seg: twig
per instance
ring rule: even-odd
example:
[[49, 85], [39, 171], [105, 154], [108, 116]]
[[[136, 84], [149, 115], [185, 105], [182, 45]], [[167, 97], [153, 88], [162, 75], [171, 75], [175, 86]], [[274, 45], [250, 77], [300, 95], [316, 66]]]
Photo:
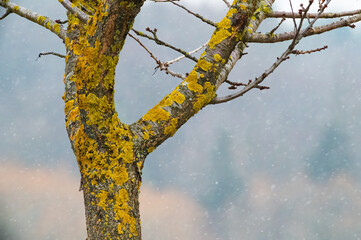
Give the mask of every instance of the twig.
[[153, 37], [137, 30], [133, 29], [131, 30], [139, 36], [147, 38], [154, 41], [159, 45], [165, 46], [174, 50], [182, 54], [186, 57], [196, 62], [198, 61], [198, 59], [192, 56], [185, 51], [179, 48], [173, 46], [161, 40], [157, 37]]
[[154, 69], [158, 69], [158, 67], [161, 71], [165, 71], [167, 75], [168, 74], [172, 75], [172, 76], [184, 79], [185, 77], [182, 75], [178, 73], [176, 73], [168, 69], [168, 64], [162, 62], [154, 56], [152, 52], [137, 38], [130, 33], [127, 34], [132, 38], [149, 53], [150, 57], [154, 59], [157, 65], [158, 66]]
[[167, 1], [152, 0], [155, 2], [169, 2], [183, 9], [189, 13], [190, 14], [198, 18], [204, 22], [212, 26], [217, 27], [216, 23], [213, 22], [213, 21], [206, 19], [202, 16], [199, 14], [193, 12], [187, 8], [182, 5], [181, 5], [177, 3], [173, 0], [167, 0], [169, 1], [165, 0]]
[[10, 9], [6, 9], [6, 11], [3, 15], [3, 16], [0, 17], [0, 20], [2, 20], [8, 16], [11, 12], [11, 10]]
[[282, 18], [278, 25], [269, 32], [268, 31], [267, 35], [272, 35], [281, 25], [286, 19], [287, 18]]
[[292, 2], [293, 1], [289, 0], [289, 2], [291, 10], [293, 17], [292, 17], [294, 25], [294, 28], [296, 32], [297, 26], [296, 21], [294, 15], [295, 15], [294, 12], [292, 4]]
[[[357, 9], [359, 10], [354, 10], [341, 12], [335, 13], [324, 13], [318, 18], [336, 18], [348, 16], [352, 16], [361, 13], [361, 9]], [[302, 14], [298, 13], [284, 12], [279, 11], [275, 11], [270, 13], [266, 16], [269, 18], [293, 18], [293, 17], [297, 18], [301, 18], [302, 16]], [[307, 18], [314, 18], [316, 17], [318, 13], [307, 13]]]
[[315, 52], [319, 52], [323, 50], [325, 50], [329, 47], [326, 45], [325, 46], [320, 48], [308, 50], [306, 51], [300, 50], [296, 50], [296, 49], [292, 51], [291, 50], [291, 54], [297, 55], [306, 54], [310, 54]]
[[84, 23], [88, 22], [89, 16], [81, 10], [75, 6], [68, 0], [59, 0], [59, 1], [67, 10], [73, 14], [78, 18]]
[[[166, 62], [169, 66], [170, 65], [183, 59], [187, 56], [183, 55], [177, 58]], [[207, 46], [208, 42], [205, 43], [199, 47], [187, 53], [190, 54], [188, 55], [195, 53], [199, 51], [206, 46]]]
[[229, 9], [231, 6], [231, 5], [227, 0], [223, 0], [223, 1], [227, 6]]
[[[244, 95], [246, 93], [252, 89], [255, 88], [267, 77], [284, 61], [288, 59], [290, 54], [291, 54], [295, 47], [309, 30], [313, 27], [314, 23], [319, 19], [317, 15], [314, 19], [304, 31], [301, 31], [302, 24], [304, 20], [309, 9], [313, 2], [313, 0], [309, 0], [309, 4], [305, 10], [301, 19], [297, 30], [295, 31], [296, 33], [295, 37], [285, 52], [280, 56], [282, 57], [277, 58], [277, 61], [273, 63], [271, 67], [266, 70], [262, 75], [256, 78], [253, 82], [249, 82], [244, 88], [236, 93], [223, 97], [216, 97], [209, 103], [213, 104], [217, 104], [227, 102]], [[321, 15], [331, 0], [327, 0], [327, 1], [319, 10], [319, 15]]]
[[39, 53], [38, 58], [37, 57], [36, 62], [40, 57], [41, 59], [41, 56], [49, 55], [53, 55], [61, 58], [65, 58], [67, 56], [58, 53], [52, 52], [46, 52], [44, 53]]
[[62, 20], [58, 19], [54, 21], [59, 24], [64, 24], [68, 23], [68, 20], [60, 21]]

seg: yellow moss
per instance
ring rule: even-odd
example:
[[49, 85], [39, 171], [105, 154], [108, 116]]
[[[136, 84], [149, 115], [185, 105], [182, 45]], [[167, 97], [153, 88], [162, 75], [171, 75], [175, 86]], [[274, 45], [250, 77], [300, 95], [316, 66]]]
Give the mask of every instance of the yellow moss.
[[14, 6], [14, 10], [17, 11], [19, 10], [19, 6], [15, 5], [17, 6]]
[[173, 118], [172, 120], [171, 118], [170, 125], [164, 128], [164, 134], [168, 135], [169, 133], [172, 137], [173, 136], [177, 129], [178, 118], [177, 120], [177, 118]]

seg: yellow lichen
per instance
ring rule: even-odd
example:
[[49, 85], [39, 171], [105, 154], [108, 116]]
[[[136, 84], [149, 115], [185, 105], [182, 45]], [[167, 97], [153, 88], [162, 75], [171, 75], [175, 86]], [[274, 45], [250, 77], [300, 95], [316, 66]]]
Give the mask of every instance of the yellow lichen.
[[191, 71], [191, 72], [185, 80], [186, 84], [187, 82], [188, 89], [189, 89], [195, 92], [199, 92], [199, 93], [203, 91], [203, 89], [202, 85], [198, 84], [198, 75], [196, 71], [194, 70]]
[[151, 121], [159, 123], [161, 121], [165, 121], [169, 119], [170, 115], [170, 113], [162, 108], [161, 106], [156, 105], [145, 114], [142, 119], [145, 121]]
[[97, 205], [101, 207], [102, 207], [105, 211], [107, 207], [107, 203], [106, 201], [108, 197], [108, 192], [103, 190], [101, 190], [100, 193], [97, 194], [96, 197], [98, 200], [98, 201]]
[[168, 135], [169, 133], [172, 137], [173, 136], [177, 129], [178, 118], [177, 120], [177, 118], [173, 118], [172, 120], [171, 118], [170, 125], [164, 128], [164, 134]]
[[211, 69], [212, 65], [213, 64], [207, 61], [207, 60], [203, 58], [204, 59], [200, 59], [197, 64], [197, 66], [201, 68], [201, 69], [205, 71], [209, 71]]
[[148, 149], [148, 153], [154, 152], [153, 151], [157, 148], [154, 147], [149, 147]]

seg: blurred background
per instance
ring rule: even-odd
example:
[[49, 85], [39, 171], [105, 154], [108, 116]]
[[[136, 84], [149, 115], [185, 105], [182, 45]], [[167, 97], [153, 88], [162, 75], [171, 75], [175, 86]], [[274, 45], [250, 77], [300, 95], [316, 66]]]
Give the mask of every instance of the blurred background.
[[[361, 121], [361, 50], [359, 46], [361, 35], [361, 25], [355, 29], [345, 28], [303, 40], [297, 49], [308, 50], [329, 45], [327, 50], [309, 55], [293, 56], [279, 67], [265, 82], [269, 90], [253, 90], [237, 100], [219, 105], [205, 107], [172, 137], [148, 156], [143, 173], [143, 183], [141, 189], [141, 211], [143, 240], [184, 239], [361, 239]], [[0, 22], [0, 240], [25, 239], [86, 239], [86, 232], [82, 193], [78, 191], [80, 180], [76, 162], [65, 131], [63, 93], [64, 60], [53, 56], [38, 57], [38, 53], [51, 51], [66, 54], [61, 40], [53, 34], [33, 23], [12, 14]], [[120, 120], [129, 124], [135, 121], [179, 84], [180, 80], [155, 70], [155, 62], [133, 39], [127, 39], [116, 73], [116, 106]], [[159, 38], [188, 51], [198, 47], [208, 40], [214, 29], [171, 4], [146, 2], [133, 27], [143, 32], [146, 27], [157, 28]], [[264, 44], [249, 44], [245, 55], [230, 75], [229, 80], [246, 82], [262, 74], [287, 47], [288, 43]], [[228, 11], [222, 0], [183, 0], [184, 5], [217, 23]], [[55, 19], [65, 20], [65, 11], [57, 1], [37, 1], [23, 0], [16, 3]], [[162, 61], [168, 61], [180, 55], [144, 39], [143, 43]], [[329, 11], [361, 9], [361, 0], [332, 0]], [[172, 70], [186, 74], [192, 69], [193, 62], [185, 60], [172, 66]], [[266, 20], [259, 30], [265, 33], [278, 24], [278, 20]], [[276, 0], [275, 10], [289, 10], [289, 0]], [[292, 21], [286, 21], [277, 32], [292, 31]], [[225, 87], [220, 90], [220, 95], [233, 93]], [[299, 1], [294, 1], [294, 9], [298, 9]], [[321, 19], [318, 24], [330, 22]]]

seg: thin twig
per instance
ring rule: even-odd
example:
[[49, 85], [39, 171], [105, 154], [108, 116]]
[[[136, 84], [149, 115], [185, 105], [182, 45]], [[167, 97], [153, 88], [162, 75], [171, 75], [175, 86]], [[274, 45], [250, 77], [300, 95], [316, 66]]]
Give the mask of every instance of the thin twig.
[[45, 52], [43, 53], [39, 53], [38, 58], [35, 60], [37, 60], [43, 56], [48, 55], [53, 55], [61, 58], [65, 58], [67, 56], [54, 52]]
[[291, 54], [297, 55], [306, 54], [310, 54], [315, 52], [319, 52], [323, 50], [325, 50], [329, 47], [326, 45], [324, 47], [313, 49], [305, 51], [301, 50], [296, 50], [296, 49], [292, 51], [291, 50]]
[[292, 2], [293, 1], [289, 0], [289, 2], [291, 10], [293, 16], [292, 18], [293, 20], [294, 26], [295, 32], [297, 28], [297, 24], [294, 16], [295, 16], [293, 8]]
[[[177, 58], [166, 62], [169, 66], [170, 65], [183, 59], [187, 56], [183, 55]], [[189, 55], [197, 52], [204, 48], [206, 45], [207, 47], [208, 42], [205, 43], [199, 47], [187, 53], [189, 54]]]
[[[179, 4], [174, 1], [169, 1], [170, 0], [166, 1], [161, 1], [164, 2], [169, 2], [183, 9], [189, 13], [190, 14], [196, 17], [206, 23], [214, 27], [217, 27], [216, 23], [215, 23], [212, 21], [205, 18], [199, 14], [197, 13], [195, 13], [182, 5]], [[159, 1], [154, 1], [157, 2]]]
[[281, 25], [286, 19], [287, 18], [282, 18], [278, 25], [269, 32], [268, 31], [267, 35], [272, 35]]
[[223, 0], [223, 1], [227, 6], [229, 9], [231, 6], [231, 5], [227, 0]]
[[4, 15], [0, 17], [0, 20], [2, 20], [7, 17], [10, 13], [12, 13], [10, 9], [6, 9], [6, 12], [3, 14]]
[[153, 37], [137, 30], [133, 29], [131, 30], [139, 36], [147, 38], [154, 41], [159, 45], [165, 46], [174, 50], [182, 54], [186, 57], [196, 62], [198, 61], [198, 59], [192, 56], [185, 51], [181, 49], [171, 45], [163, 41], [156, 37]]
[[154, 56], [152, 52], [137, 38], [130, 33], [127, 34], [132, 38], [149, 53], [150, 57], [154, 59], [157, 65], [158, 66], [154, 69], [158, 69], [158, 67], [161, 71], [165, 71], [167, 75], [168, 74], [169, 74], [175, 77], [177, 77], [182, 79], [186, 78], [184, 76], [178, 73], [176, 73], [168, 69], [168, 67], [167, 63], [164, 63], [162, 62]]

